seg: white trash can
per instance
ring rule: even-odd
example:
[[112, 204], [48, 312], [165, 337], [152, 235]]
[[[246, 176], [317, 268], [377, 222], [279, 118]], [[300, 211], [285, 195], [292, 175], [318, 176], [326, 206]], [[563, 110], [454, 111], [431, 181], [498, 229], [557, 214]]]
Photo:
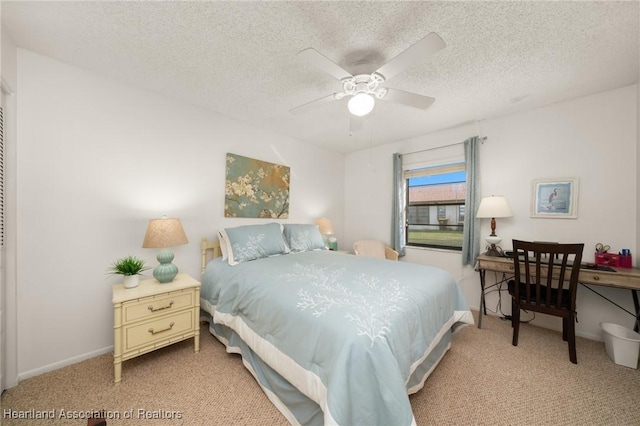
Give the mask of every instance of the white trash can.
[[636, 369], [638, 364], [638, 359], [640, 352], [640, 335], [632, 330], [620, 325], [612, 323], [599, 323], [604, 332], [604, 339], [606, 352], [609, 357], [617, 364]]

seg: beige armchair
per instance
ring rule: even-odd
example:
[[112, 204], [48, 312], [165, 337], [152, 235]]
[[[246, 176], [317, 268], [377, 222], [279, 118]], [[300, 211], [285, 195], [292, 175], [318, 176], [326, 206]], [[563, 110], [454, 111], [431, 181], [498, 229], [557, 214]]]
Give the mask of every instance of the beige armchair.
[[386, 245], [383, 241], [377, 240], [362, 240], [355, 242], [353, 247], [355, 255], [378, 258], [397, 261], [399, 256], [397, 251]]

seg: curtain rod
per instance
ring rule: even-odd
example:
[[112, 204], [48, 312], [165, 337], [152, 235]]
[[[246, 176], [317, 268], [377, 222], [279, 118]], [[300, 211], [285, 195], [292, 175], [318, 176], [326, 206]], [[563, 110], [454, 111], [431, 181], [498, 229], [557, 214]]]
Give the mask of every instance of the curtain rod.
[[[404, 153], [402, 153], [402, 155], [406, 155], [418, 153], [431, 151], [432, 150], [444, 148], [461, 144], [465, 143], [463, 142], [465, 141], [461, 142], [458, 142], [445, 145], [416, 151]], [[483, 144], [487, 139], [486, 135], [483, 137], [478, 137], [478, 141]]]

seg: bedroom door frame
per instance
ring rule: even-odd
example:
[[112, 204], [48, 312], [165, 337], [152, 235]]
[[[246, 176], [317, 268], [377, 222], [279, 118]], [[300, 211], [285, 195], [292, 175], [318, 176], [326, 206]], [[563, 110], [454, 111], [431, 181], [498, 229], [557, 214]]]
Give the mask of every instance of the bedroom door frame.
[[[4, 354], [6, 346], [6, 334], [5, 330], [6, 324], [6, 283], [5, 274], [6, 252], [3, 238], [2, 244], [0, 244], [0, 395], [5, 389], [5, 366], [6, 358]], [[2, 114], [0, 114], [0, 125], [2, 150], [0, 153], [4, 158], [4, 124], [5, 99], [4, 86], [0, 90], [0, 106]], [[4, 189], [3, 187], [2, 203], [0, 215], [4, 216]], [[0, 170], [2, 182], [2, 186], [4, 186], [4, 167]], [[4, 164], [4, 159], [3, 157], [0, 161]]]
[[18, 385], [17, 344], [17, 312], [16, 231], [16, 168], [15, 130], [16, 116], [16, 101], [14, 93], [3, 77], [0, 83], [0, 102], [3, 112], [3, 147], [4, 161], [3, 174], [4, 198], [3, 202], [4, 224], [3, 243], [0, 248], [0, 392]]

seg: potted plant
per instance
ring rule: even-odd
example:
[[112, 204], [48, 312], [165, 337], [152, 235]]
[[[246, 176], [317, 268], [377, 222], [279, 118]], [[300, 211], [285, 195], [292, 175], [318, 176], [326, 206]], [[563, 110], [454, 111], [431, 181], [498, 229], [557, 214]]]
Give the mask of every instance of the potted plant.
[[134, 256], [127, 256], [127, 257], [116, 259], [109, 269], [109, 274], [122, 275], [124, 279], [124, 288], [133, 288], [139, 286], [139, 278], [142, 272], [150, 268], [145, 265], [145, 261]]

